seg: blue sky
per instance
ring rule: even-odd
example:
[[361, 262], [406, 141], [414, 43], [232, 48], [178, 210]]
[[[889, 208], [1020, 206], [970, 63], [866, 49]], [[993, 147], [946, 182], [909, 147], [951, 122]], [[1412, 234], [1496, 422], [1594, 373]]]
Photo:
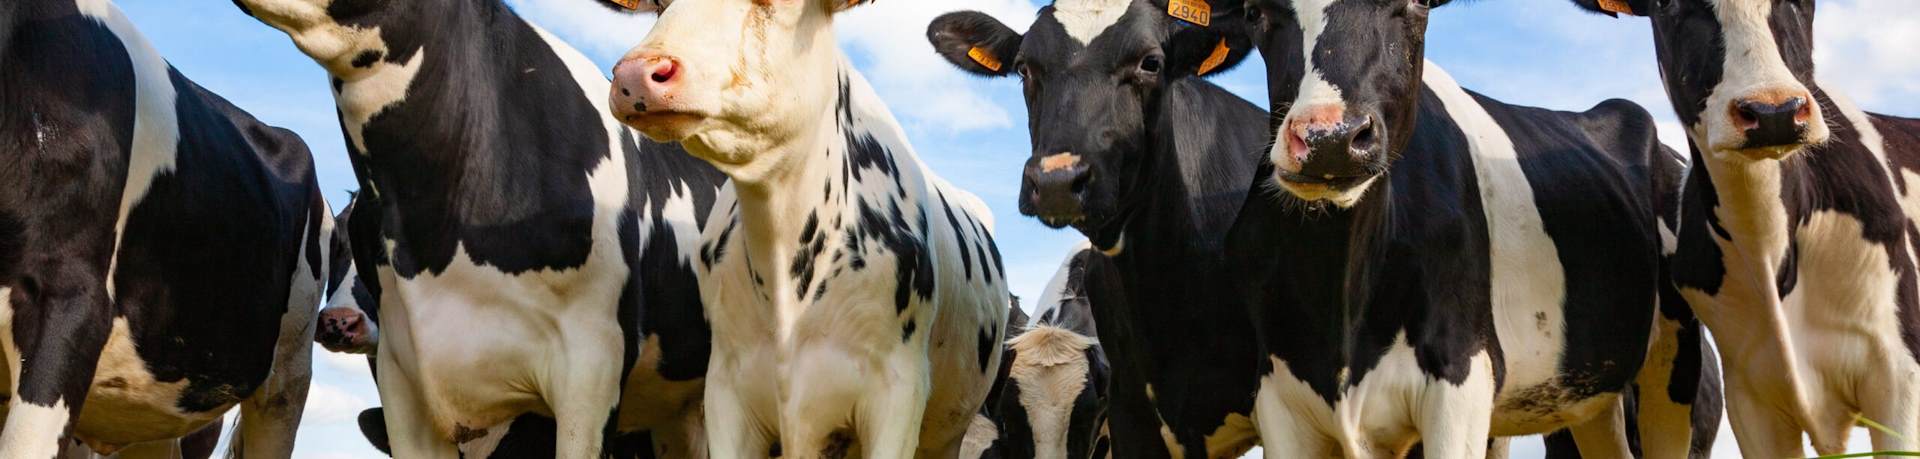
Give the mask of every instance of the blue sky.
[[[925, 24], [942, 12], [973, 8], [993, 14], [1017, 30], [1025, 30], [1040, 3], [1027, 0], [883, 0], [842, 15], [837, 26], [842, 46], [890, 104], [921, 156], [937, 173], [981, 196], [995, 210], [998, 237], [1016, 293], [1032, 299], [1078, 235], [1046, 228], [1017, 214], [1014, 203], [1021, 163], [1028, 155], [1025, 113], [1016, 82], [965, 76], [934, 55], [924, 39]], [[1508, 102], [1571, 110], [1584, 109], [1611, 97], [1627, 98], [1646, 106], [1662, 120], [1662, 139], [1685, 148], [1662, 91], [1645, 19], [1613, 19], [1578, 12], [1564, 0], [1460, 0], [1435, 12], [1428, 36], [1428, 58], [1448, 69], [1465, 86]], [[282, 34], [247, 17], [227, 1], [123, 0], [119, 5], [181, 72], [264, 120], [299, 132], [312, 147], [327, 196], [338, 205], [354, 185], [324, 73]], [[1816, 29], [1820, 75], [1828, 89], [1846, 92], [1871, 111], [1920, 117], [1920, 59], [1913, 59], [1911, 43], [1920, 43], [1920, 17], [1892, 0], [1822, 0]], [[296, 458], [375, 458], [354, 426], [354, 415], [378, 402], [361, 357], [317, 352], [314, 384]], [[605, 68], [648, 31], [649, 18], [615, 14], [586, 0], [507, 0], [525, 16], [578, 47]], [[1265, 84], [1257, 57], [1214, 81], [1263, 106]], [[1515, 444], [1513, 457], [1537, 457], [1537, 444], [1524, 440]], [[1716, 456], [1735, 457], [1730, 433], [1723, 433]]]

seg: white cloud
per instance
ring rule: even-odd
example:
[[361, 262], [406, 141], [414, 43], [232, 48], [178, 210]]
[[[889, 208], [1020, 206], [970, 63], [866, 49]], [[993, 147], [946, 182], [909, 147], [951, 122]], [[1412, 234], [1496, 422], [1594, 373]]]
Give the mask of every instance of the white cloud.
[[314, 351], [322, 362], [335, 370], [347, 375], [371, 375], [366, 355], [329, 352], [319, 346], [315, 346]]
[[592, 0], [505, 0], [515, 11], [530, 21], [565, 39], [572, 45], [599, 62], [610, 62], [641, 41], [650, 30], [655, 19], [654, 14], [625, 13], [617, 12]]
[[341, 387], [330, 384], [314, 382], [310, 387], [302, 418], [302, 427], [347, 422], [354, 422], [361, 411], [372, 406], [367, 400]]
[[989, 14], [1017, 31], [1024, 31], [1035, 17], [1036, 8], [1028, 0], [882, 0], [856, 8], [836, 17], [835, 31], [842, 47], [864, 63], [862, 70], [884, 99], [895, 102], [889, 107], [906, 120], [944, 127], [951, 132], [1010, 127], [1011, 119], [1005, 108], [979, 93], [979, 78], [962, 73], [935, 53], [925, 34], [927, 26], [939, 15], [954, 11], [973, 10]]
[[1914, 43], [1920, 43], [1920, 15], [1911, 14], [1912, 3], [1881, 0], [1852, 0], [1821, 2], [1815, 23], [1815, 63], [1823, 85], [1847, 94], [1869, 109], [1899, 108], [1906, 111], [1896, 113], [1912, 116], [1920, 113], [1912, 110], [1911, 102], [1920, 97], [1920, 60], [1913, 57]]

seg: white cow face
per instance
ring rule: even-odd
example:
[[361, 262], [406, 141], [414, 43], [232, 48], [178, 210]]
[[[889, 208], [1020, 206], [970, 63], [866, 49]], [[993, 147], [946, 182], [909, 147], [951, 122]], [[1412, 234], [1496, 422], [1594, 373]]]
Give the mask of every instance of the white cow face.
[[1813, 60], [1812, 28], [1814, 0], [1574, 0], [1577, 5], [1603, 13], [1649, 16], [1652, 22], [1660, 68], [1671, 99], [1694, 144], [1700, 147], [1709, 159], [1765, 160], [1782, 158], [1807, 146], [1826, 142], [1830, 136], [1822, 108], [1812, 94]]
[[642, 42], [627, 53], [615, 68], [611, 104], [614, 116], [659, 142], [681, 141], [689, 151], [733, 173], [751, 164], [778, 164], [777, 158], [760, 157], [792, 142], [815, 138], [819, 120], [830, 119], [842, 65], [831, 31], [832, 15], [858, 4], [862, 0], [602, 0], [660, 14], [658, 22]]

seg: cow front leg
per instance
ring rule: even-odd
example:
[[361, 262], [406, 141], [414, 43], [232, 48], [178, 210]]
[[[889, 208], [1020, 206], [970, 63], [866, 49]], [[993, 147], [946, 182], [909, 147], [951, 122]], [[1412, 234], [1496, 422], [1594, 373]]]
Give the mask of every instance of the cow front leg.
[[1890, 359], [1897, 359], [1881, 367], [1879, 376], [1867, 378], [1863, 381], [1860, 402], [1862, 416], [1885, 427], [1869, 429], [1874, 451], [1912, 451], [1920, 449], [1920, 374], [1916, 374], [1916, 365], [1905, 351], [1897, 348], [1896, 353]]
[[707, 437], [707, 447], [710, 457], [717, 459], [739, 459], [768, 457], [770, 448], [767, 437], [749, 411], [731, 372], [735, 366], [724, 364], [715, 358], [709, 368], [717, 370], [724, 368], [728, 370], [710, 371], [703, 398], [705, 433]]
[[556, 426], [556, 459], [595, 459], [601, 456], [604, 441], [613, 431], [611, 424], [618, 403], [620, 386], [619, 366], [605, 363], [621, 361], [616, 356], [597, 351], [604, 349], [621, 349], [617, 344], [611, 347], [570, 346], [567, 363], [550, 371], [554, 376], [544, 395], [555, 416]]
[[[233, 444], [229, 449], [238, 453], [231, 456], [246, 458], [282, 458], [291, 456], [311, 381], [312, 350], [317, 312], [314, 306], [319, 303], [321, 295], [321, 273], [310, 272], [306, 263], [296, 263], [296, 269], [291, 280], [286, 310], [279, 325], [280, 330], [274, 351], [274, 364], [264, 384], [242, 404]], [[315, 244], [303, 245], [303, 252], [316, 249]]]
[[930, 369], [925, 358], [910, 352], [897, 352], [888, 359], [889, 371], [884, 371], [883, 383], [863, 400], [857, 414], [860, 443], [867, 458], [881, 459], [914, 457], [920, 438], [920, 432], [930, 391]]
[[81, 411], [111, 326], [109, 303], [99, 270], [71, 263], [50, 262], [42, 275], [24, 276], [17, 284], [0, 289], [0, 338], [7, 361], [14, 369], [12, 394], [4, 426], [0, 428], [0, 458], [50, 458], [60, 453], [61, 443]]
[[[1792, 400], [1782, 400], [1782, 405], [1774, 405], [1764, 396], [1755, 379], [1781, 378], [1779, 374], [1764, 370], [1752, 372], [1744, 371], [1743, 365], [1734, 364], [1735, 360], [1722, 360], [1727, 363], [1726, 391], [1729, 420], [1742, 456], [1749, 457], [1803, 457], [1802, 431], [1789, 414]], [[1790, 393], [1776, 390], [1775, 394]]]
[[1263, 444], [1264, 457], [1271, 459], [1302, 457], [1325, 457], [1338, 456], [1341, 449], [1335, 441], [1316, 429], [1307, 413], [1296, 412], [1287, 402], [1284, 394], [1288, 389], [1307, 390], [1305, 384], [1292, 377], [1287, 368], [1278, 358], [1269, 357], [1273, 363], [1272, 372], [1262, 377], [1255, 401], [1255, 413], [1254, 420]]
[[1487, 442], [1493, 408], [1494, 384], [1490, 357], [1483, 351], [1469, 359], [1470, 370], [1464, 379], [1458, 384], [1439, 378], [1431, 378], [1419, 396], [1417, 416], [1414, 421], [1420, 433], [1425, 457], [1431, 459], [1481, 459], [1486, 456]]
[[1625, 421], [1624, 398], [1615, 397], [1606, 408], [1588, 419], [1569, 428], [1582, 457], [1604, 459], [1626, 459], [1634, 457], [1629, 449]]
[[[376, 356], [379, 377], [376, 384], [383, 407], [378, 409], [382, 415], [386, 438], [394, 458], [453, 459], [459, 456], [457, 445], [435, 430], [423, 393], [412, 375], [399, 366], [396, 355], [410, 352], [402, 346], [385, 346]], [[397, 336], [403, 333], [395, 333], [386, 338], [398, 342]], [[369, 425], [363, 418], [362, 429]], [[396, 332], [402, 327], [394, 327]]]

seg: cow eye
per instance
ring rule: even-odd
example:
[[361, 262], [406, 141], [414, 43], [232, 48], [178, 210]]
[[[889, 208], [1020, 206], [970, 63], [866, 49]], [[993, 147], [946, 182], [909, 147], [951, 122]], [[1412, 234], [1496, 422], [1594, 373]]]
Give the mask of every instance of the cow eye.
[[1143, 57], [1139, 64], [1139, 68], [1142, 72], [1151, 73], [1159, 73], [1162, 67], [1162, 58], [1157, 54], [1152, 54]]

